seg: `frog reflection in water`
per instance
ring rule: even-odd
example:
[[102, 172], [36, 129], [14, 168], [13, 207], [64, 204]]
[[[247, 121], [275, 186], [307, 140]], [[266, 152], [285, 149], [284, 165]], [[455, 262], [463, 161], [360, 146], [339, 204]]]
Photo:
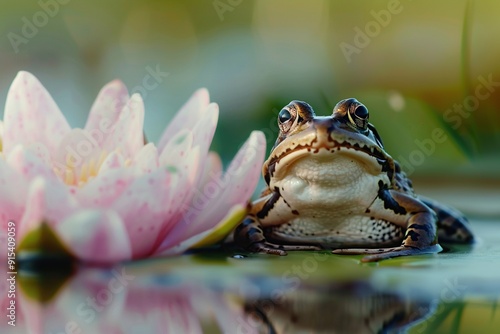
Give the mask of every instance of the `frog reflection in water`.
[[333, 249], [334, 254], [368, 254], [361, 260], [367, 262], [381, 260], [399, 256], [437, 253], [443, 250], [437, 241], [446, 242], [471, 243], [474, 239], [467, 220], [461, 213], [436, 202], [418, 197], [414, 194], [411, 182], [395, 160], [385, 152], [381, 139], [374, 126], [368, 122], [369, 116], [368, 109], [354, 98], [340, 101], [335, 107], [332, 115], [327, 117], [316, 116], [310, 105], [301, 101], [293, 101], [281, 110], [278, 117], [280, 133], [269, 157], [263, 165], [263, 175], [268, 186], [253, 204], [249, 214], [234, 232], [235, 243], [250, 251], [286, 256], [286, 250], [306, 250]]
[[434, 309], [430, 301], [421, 298], [417, 298], [391, 291], [381, 291], [363, 282], [331, 282], [327, 284], [322, 284], [317, 282], [313, 285], [301, 284], [295, 288], [282, 290], [278, 298], [262, 298], [249, 297], [245, 298], [244, 310], [247, 317], [243, 323], [256, 329], [258, 333], [382, 333], [406, 333], [424, 319], [431, 316]]

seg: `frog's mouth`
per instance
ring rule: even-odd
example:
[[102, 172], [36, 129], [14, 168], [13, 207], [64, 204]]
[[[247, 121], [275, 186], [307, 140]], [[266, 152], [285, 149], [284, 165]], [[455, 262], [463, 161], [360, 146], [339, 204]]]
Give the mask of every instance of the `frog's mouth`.
[[339, 176], [356, 171], [360, 173], [362, 172], [374, 175], [378, 175], [384, 172], [390, 174], [393, 169], [393, 161], [376, 149], [366, 146], [362, 147], [357, 144], [341, 143], [342, 144], [330, 145], [326, 147], [302, 146], [298, 145], [293, 149], [284, 152], [279, 156], [268, 161], [268, 172], [270, 177], [281, 179], [289, 175], [289, 170], [292, 168], [315, 169], [319, 166], [325, 166], [325, 169], [332, 169], [332, 176]]

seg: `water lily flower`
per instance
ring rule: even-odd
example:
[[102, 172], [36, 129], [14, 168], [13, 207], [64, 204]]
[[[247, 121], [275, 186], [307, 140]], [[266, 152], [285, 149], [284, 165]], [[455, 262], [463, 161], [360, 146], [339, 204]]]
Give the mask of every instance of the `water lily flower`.
[[7, 96], [3, 122], [0, 126], [0, 229], [7, 231], [8, 220], [16, 223], [17, 252], [44, 251], [65, 253], [84, 261], [106, 263], [166, 254], [178, 254], [191, 247], [218, 241], [226, 235], [245, 214], [246, 206], [258, 180], [265, 150], [264, 135], [258, 131], [252, 132], [224, 174], [219, 156], [208, 150], [218, 121], [218, 105], [209, 101], [207, 89], [199, 89], [181, 109], [163, 133], [157, 145], [143, 142], [144, 104], [139, 94], [129, 95], [124, 84], [117, 80], [108, 84], [101, 90], [92, 107], [85, 127], [72, 129], [54, 101], [39, 81], [30, 73], [20, 72], [12, 84]]

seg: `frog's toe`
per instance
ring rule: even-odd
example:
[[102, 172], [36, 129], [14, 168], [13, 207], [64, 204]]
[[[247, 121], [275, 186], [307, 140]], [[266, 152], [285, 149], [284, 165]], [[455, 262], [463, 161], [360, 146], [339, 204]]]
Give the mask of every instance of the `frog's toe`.
[[432, 254], [441, 252], [443, 250], [439, 244], [435, 244], [425, 248], [419, 248], [406, 246], [402, 246], [390, 248], [366, 249], [338, 249], [331, 252], [335, 254], [352, 255], [362, 255], [369, 254], [362, 258], [360, 262], [374, 262], [396, 257], [405, 256], [415, 255]]
[[371, 254], [375, 254], [380, 252], [381, 251], [386, 250], [384, 249], [371, 249], [355, 248], [351, 248], [349, 249], [338, 249], [332, 250], [333, 255], [334, 254], [345, 255], [356, 255]]
[[318, 251], [323, 250], [323, 248], [319, 246], [307, 245], [284, 245], [284, 249], [290, 251], [302, 251], [306, 250], [311, 251]]
[[268, 254], [275, 255], [283, 256], [287, 255], [287, 253], [282, 245], [278, 245], [263, 241], [261, 242], [257, 242], [253, 244], [248, 249], [252, 252]]

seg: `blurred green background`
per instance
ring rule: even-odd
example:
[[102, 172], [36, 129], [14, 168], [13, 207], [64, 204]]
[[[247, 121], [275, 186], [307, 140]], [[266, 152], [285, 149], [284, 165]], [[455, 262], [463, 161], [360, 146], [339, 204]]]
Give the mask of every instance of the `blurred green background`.
[[[123, 80], [132, 92], [142, 92], [146, 108], [145, 130], [150, 141], [156, 141], [174, 114], [197, 88], [206, 86], [221, 109], [218, 127], [212, 147], [228, 162], [253, 129], [263, 130], [270, 149], [277, 135], [276, 115], [290, 100], [299, 99], [309, 102], [319, 115], [328, 115], [339, 100], [354, 96], [366, 105], [389, 153], [396, 158], [426, 192], [421, 192], [438, 199], [443, 199], [475, 217], [499, 217], [500, 183], [500, 2], [492, 0], [475, 1], [387, 0], [354, 1], [346, 0], [108, 0], [1, 0], [0, 11], [0, 103], [4, 103], [9, 86], [19, 70], [27, 70], [36, 75], [49, 91], [74, 127], [82, 127], [95, 97], [102, 86], [115, 78]], [[395, 260], [387, 265], [406, 267], [382, 272], [378, 282], [389, 282], [391, 287], [403, 282], [430, 289], [443, 282], [442, 277], [467, 277], [472, 300], [464, 313], [447, 313], [453, 304], [426, 323], [445, 321], [445, 329], [455, 328], [455, 319], [462, 319], [463, 333], [494, 327], [498, 318], [497, 292], [479, 278], [487, 276], [494, 282], [498, 273], [490, 265], [498, 260], [497, 231], [490, 225], [473, 224], [484, 240], [483, 247], [469, 257], [467, 251], [444, 254], [446, 260], [421, 265], [418, 258]], [[355, 262], [332, 258], [338, 264], [322, 267], [330, 273], [345, 273], [337, 270], [339, 264], [358, 266]], [[481, 304], [477, 291], [496, 299], [489, 304]], [[259, 265], [240, 265], [267, 274], [269, 267]], [[279, 263], [287, 269], [298, 258], [290, 256]], [[225, 278], [234, 277], [234, 262], [231, 266]], [[161, 73], [155, 82], [150, 73], [155, 71]], [[143, 80], [155, 87], [147, 90]]]
[[[219, 103], [221, 111], [218, 129], [212, 146], [227, 162], [253, 129], [265, 131], [269, 149], [277, 135], [276, 116], [278, 111], [292, 99], [308, 101], [319, 115], [328, 115], [338, 100], [354, 96], [369, 107], [372, 122], [378, 129], [390, 154], [402, 162], [407, 171], [416, 176], [460, 176], [500, 179], [500, 116], [498, 112], [500, 103], [499, 20], [500, 3], [496, 1], [411, 1], [241, 0], [153, 1], [40, 0], [36, 1], [2, 1], [0, 15], [0, 99], [4, 103], [9, 85], [19, 70], [26, 70], [35, 74], [49, 90], [73, 127], [82, 127], [95, 96], [104, 84], [116, 78], [123, 80], [132, 92], [142, 92], [146, 107], [145, 129], [149, 139], [155, 141], [174, 114], [195, 89], [203, 86], [209, 89], [213, 101]], [[155, 70], [169, 75], [157, 77], [155, 88], [145, 90], [143, 80]], [[434, 130], [443, 132], [438, 143], [433, 137]]]

